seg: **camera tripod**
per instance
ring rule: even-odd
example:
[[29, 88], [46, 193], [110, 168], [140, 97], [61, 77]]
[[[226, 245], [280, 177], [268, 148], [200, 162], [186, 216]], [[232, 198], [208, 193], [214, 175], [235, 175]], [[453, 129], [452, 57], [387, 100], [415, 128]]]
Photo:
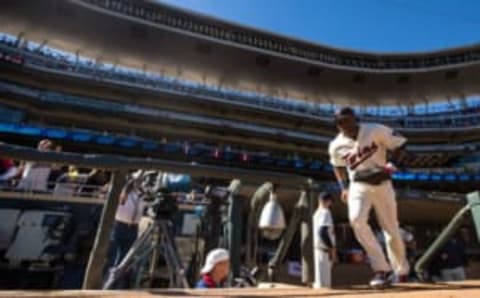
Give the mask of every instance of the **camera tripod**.
[[174, 241], [174, 238], [169, 229], [170, 221], [157, 219], [153, 221], [141, 235], [136, 240], [119, 265], [109, 271], [108, 277], [103, 285], [103, 289], [112, 289], [117, 281], [124, 278], [128, 275], [133, 277], [132, 288], [147, 287], [151, 287], [154, 280], [157, 275], [157, 266], [161, 256], [165, 260], [169, 279], [169, 283], [168, 287], [177, 288], [189, 288], [184, 269]]

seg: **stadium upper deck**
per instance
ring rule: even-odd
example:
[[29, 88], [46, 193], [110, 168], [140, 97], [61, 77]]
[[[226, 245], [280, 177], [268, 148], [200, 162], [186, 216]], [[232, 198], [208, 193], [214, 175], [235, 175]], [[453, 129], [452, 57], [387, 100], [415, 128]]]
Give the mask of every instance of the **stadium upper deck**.
[[334, 102], [340, 104], [347, 104], [353, 101], [369, 104], [402, 104], [428, 100], [443, 100], [450, 97], [459, 98], [480, 93], [480, 45], [428, 53], [384, 54], [348, 51], [314, 44], [230, 23], [150, 1], [114, 0], [68, 0], [23, 1], [21, 6], [17, 1], [5, 0], [2, 4], [0, 27], [2, 31], [18, 35], [46, 44], [52, 44], [65, 50], [95, 57], [102, 61], [140, 67], [172, 76], [195, 80], [213, 85], [228, 86], [238, 89], [250, 90], [319, 102]]

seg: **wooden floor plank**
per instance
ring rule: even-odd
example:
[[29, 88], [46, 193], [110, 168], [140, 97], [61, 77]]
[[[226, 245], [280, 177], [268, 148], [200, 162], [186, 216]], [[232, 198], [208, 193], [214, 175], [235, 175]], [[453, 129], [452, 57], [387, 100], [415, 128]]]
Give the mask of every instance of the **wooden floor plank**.
[[288, 298], [312, 297], [331, 298], [434, 298], [476, 298], [480, 297], [480, 281], [464, 281], [466, 282], [437, 284], [406, 284], [401, 286], [397, 286], [384, 290], [373, 290], [366, 287], [354, 287], [331, 289], [315, 289], [277, 284], [262, 284], [260, 288], [226, 289], [202, 290], [181, 290], [171, 289], [169, 290], [161, 289], [126, 291], [0, 291], [0, 298], [111, 298], [137, 298], [154, 297], [161, 298], [204, 297], [218, 298], [229, 297]]

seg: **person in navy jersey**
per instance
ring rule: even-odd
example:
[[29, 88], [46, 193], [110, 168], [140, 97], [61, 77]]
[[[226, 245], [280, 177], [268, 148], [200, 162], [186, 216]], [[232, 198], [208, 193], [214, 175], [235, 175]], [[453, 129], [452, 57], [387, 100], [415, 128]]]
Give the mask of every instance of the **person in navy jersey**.
[[314, 288], [331, 287], [331, 278], [332, 264], [337, 261], [336, 244], [335, 238], [334, 225], [330, 209], [333, 203], [333, 197], [330, 193], [322, 192], [319, 196], [319, 205], [313, 217], [314, 255], [315, 269]]
[[209, 252], [204, 265], [200, 272], [201, 276], [200, 280], [196, 284], [195, 288], [199, 289], [218, 288], [222, 288], [225, 280], [227, 279], [230, 272], [230, 261], [229, 252], [222, 248], [218, 248]]

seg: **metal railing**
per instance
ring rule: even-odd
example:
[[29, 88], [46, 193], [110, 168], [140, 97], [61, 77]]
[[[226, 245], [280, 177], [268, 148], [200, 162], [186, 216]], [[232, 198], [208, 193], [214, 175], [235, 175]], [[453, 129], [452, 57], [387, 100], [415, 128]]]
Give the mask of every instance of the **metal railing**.
[[29, 186], [24, 187], [18, 186], [22, 179], [13, 179], [6, 181], [1, 181], [0, 186], [0, 198], [5, 199], [26, 199], [47, 201], [56, 202], [87, 203], [85, 204], [103, 204], [106, 194], [106, 189], [104, 186], [90, 185], [84, 183], [62, 182], [46, 182], [41, 188]]

